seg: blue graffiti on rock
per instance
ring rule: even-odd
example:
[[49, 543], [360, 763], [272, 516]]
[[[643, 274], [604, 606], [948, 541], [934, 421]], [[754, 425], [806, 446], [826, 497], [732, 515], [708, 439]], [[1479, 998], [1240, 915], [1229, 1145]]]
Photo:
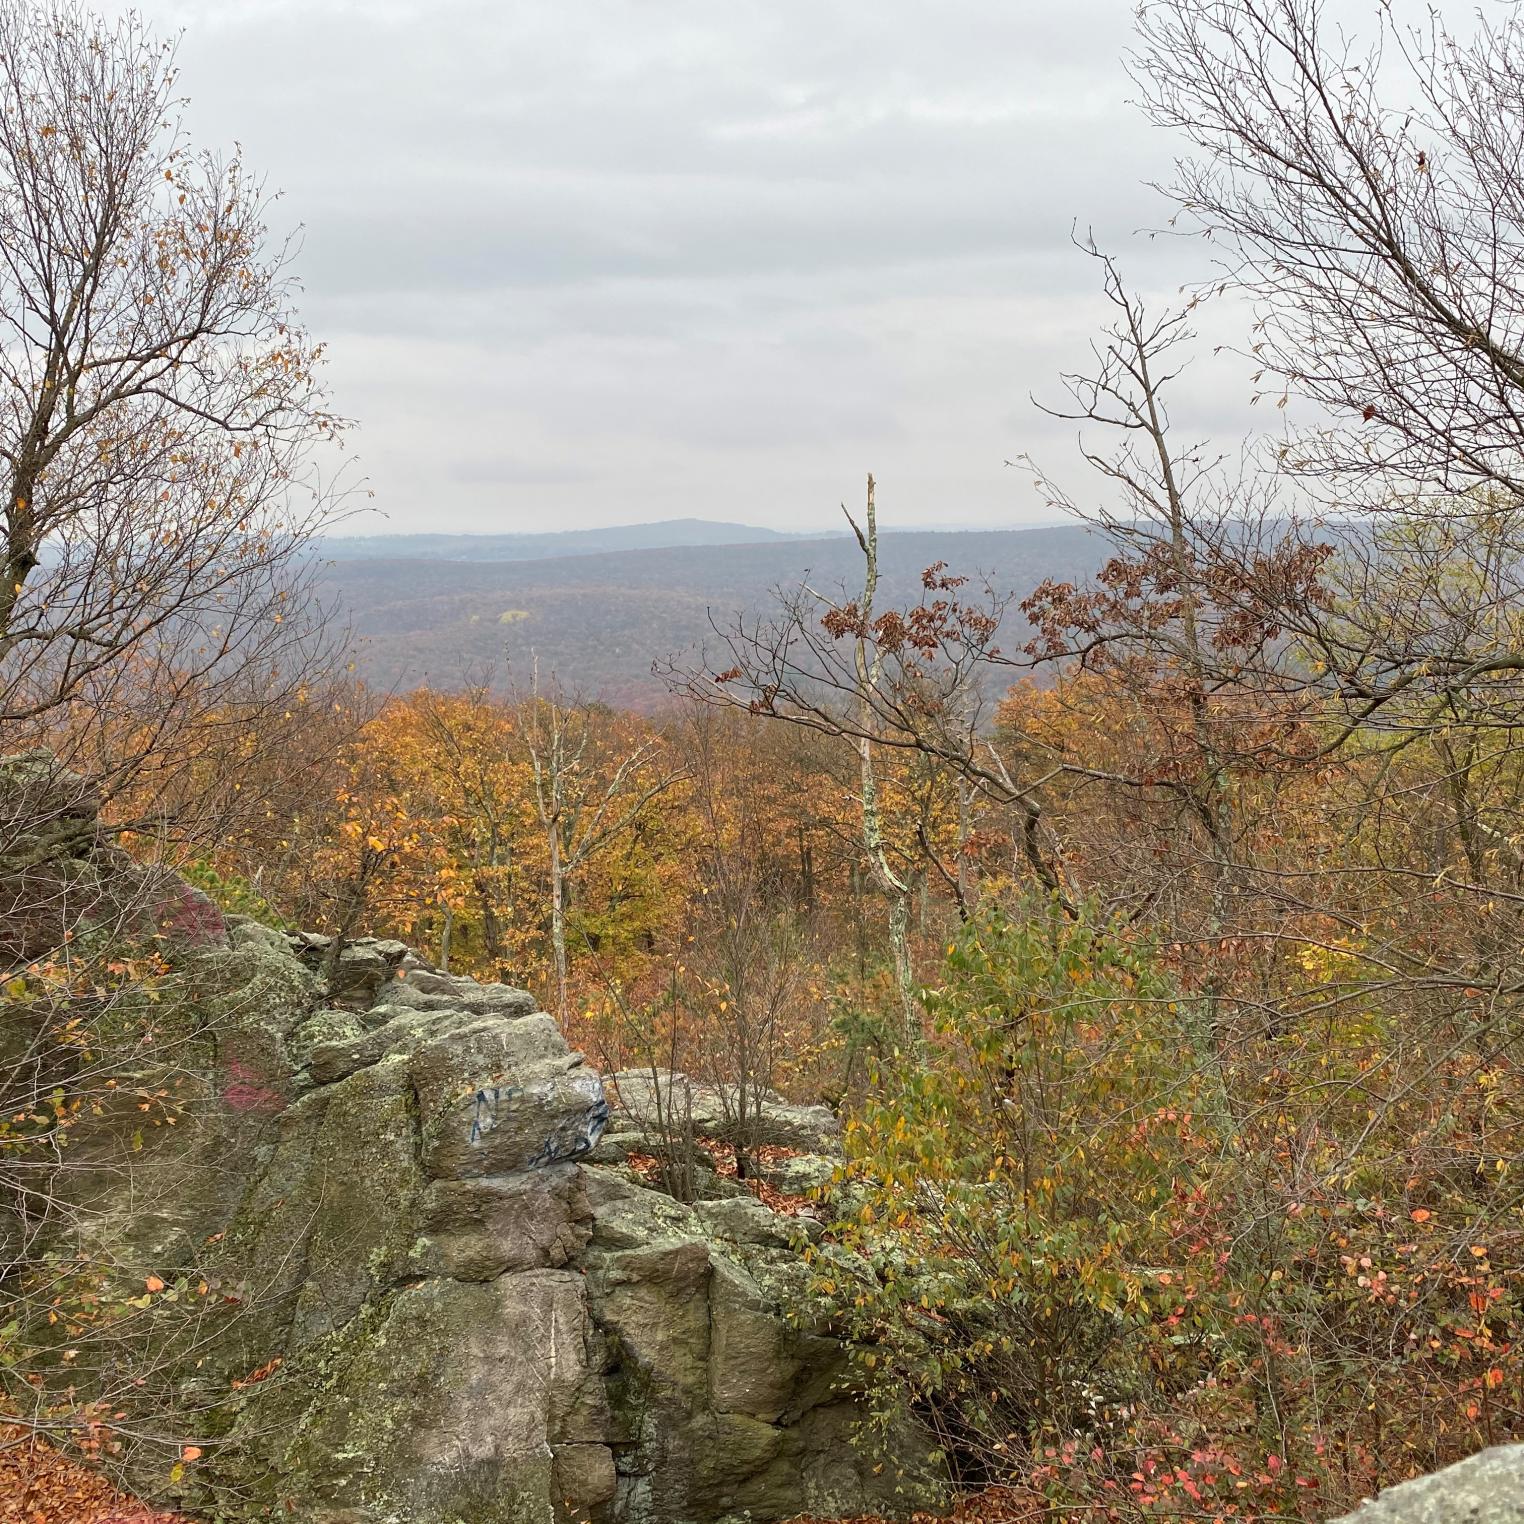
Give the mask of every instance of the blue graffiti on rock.
[[495, 1127], [499, 1118], [499, 1108], [510, 1106], [512, 1101], [523, 1092], [520, 1086], [494, 1086], [476, 1090], [469, 1140], [473, 1145]]
[[528, 1168], [538, 1168], [583, 1157], [591, 1152], [601, 1138], [608, 1124], [610, 1113], [606, 1100], [599, 1098], [585, 1113], [564, 1118], [548, 1135], [539, 1151], [529, 1162]]
[[[588, 1095], [587, 1105], [562, 1117], [545, 1138], [537, 1152], [526, 1163], [526, 1168], [539, 1168], [584, 1157], [596, 1147], [610, 1120], [610, 1110], [599, 1083], [584, 1090]], [[525, 1094], [523, 1087], [497, 1085], [479, 1088], [475, 1093], [468, 1141], [475, 1146], [497, 1127], [514, 1108], [514, 1103]]]

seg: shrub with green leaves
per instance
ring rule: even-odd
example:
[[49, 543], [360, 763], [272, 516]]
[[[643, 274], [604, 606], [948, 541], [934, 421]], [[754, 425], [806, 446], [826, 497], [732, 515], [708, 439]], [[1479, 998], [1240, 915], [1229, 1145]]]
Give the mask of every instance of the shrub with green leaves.
[[[1524, 1334], [1517, 1293], [1524, 1209], [1512, 1180], [1519, 1117], [1497, 1101], [1507, 1063], [1476, 1069], [1476, 1028], [1457, 1031], [1445, 1067], [1455, 1075], [1444, 1106], [1417, 1106], [1402, 1072], [1377, 1085], [1402, 1051], [1370, 1001], [1345, 999], [1328, 1027], [1234, 1023], [1172, 970], [1172, 951], [1130, 924], [1032, 899], [980, 912], [948, 949], [939, 985], [923, 994], [933, 1031], [923, 1056], [881, 1065], [874, 1095], [847, 1127], [847, 1164], [826, 1194], [831, 1222], [811, 1256], [807, 1311], [851, 1337], [854, 1373], [884, 1434], [908, 1418], [924, 1424], [962, 1482], [1017, 1484], [1058, 1514], [1125, 1520], [1206, 1510], [1211, 1517], [1325, 1519], [1383, 1482], [1437, 1467], [1486, 1444], [1524, 1435]], [[1339, 969], [1308, 959], [1308, 988], [1343, 994]]]
[[286, 922], [274, 906], [249, 879], [239, 874], [219, 872], [211, 863], [203, 859], [181, 867], [180, 874], [186, 881], [206, 894], [223, 912], [247, 916], [276, 930], [285, 930]]
[[1073, 919], [1049, 901], [981, 913], [948, 949], [941, 984], [923, 997], [935, 1031], [926, 1061], [883, 1067], [874, 1098], [847, 1129], [847, 1171], [832, 1193], [837, 1219], [813, 1261], [812, 1295], [854, 1340], [859, 1371], [885, 1424], [910, 1409], [929, 1422], [964, 1475], [991, 1473], [1006, 1453], [1045, 1434], [1068, 1433], [1136, 1396], [1149, 1371], [1138, 1359], [1137, 1332], [1152, 1318], [1151, 1236], [1173, 1207], [1182, 1159], [1212, 1152], [1193, 1111], [1200, 1080], [1182, 1037], [1179, 1005], [1150, 940], [1087, 909]]

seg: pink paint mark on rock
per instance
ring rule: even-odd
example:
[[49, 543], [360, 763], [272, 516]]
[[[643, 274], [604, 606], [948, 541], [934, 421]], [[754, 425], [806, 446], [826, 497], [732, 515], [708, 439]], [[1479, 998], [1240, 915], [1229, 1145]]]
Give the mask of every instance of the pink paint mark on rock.
[[245, 1063], [235, 1060], [228, 1065], [228, 1083], [223, 1087], [222, 1098], [234, 1110], [242, 1113], [253, 1112], [274, 1112], [284, 1108], [285, 1102], [279, 1092], [262, 1083], [259, 1074]]
[[160, 933], [184, 945], [201, 946], [219, 943], [225, 940], [227, 932], [225, 920], [219, 908], [206, 894], [181, 881], [159, 905], [156, 920]]

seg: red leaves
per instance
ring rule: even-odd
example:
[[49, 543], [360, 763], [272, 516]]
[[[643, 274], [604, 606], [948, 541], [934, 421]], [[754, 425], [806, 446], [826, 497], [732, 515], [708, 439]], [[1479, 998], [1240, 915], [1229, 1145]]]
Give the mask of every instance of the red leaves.
[[241, 1390], [264, 1381], [283, 1365], [283, 1357], [278, 1355], [260, 1365], [241, 1380], [232, 1380], [231, 1387], [235, 1390]]
[[[869, 621], [855, 599], [830, 609], [821, 617], [821, 626], [832, 639], [866, 640], [888, 655], [913, 662], [930, 663], [940, 655], [954, 657], [964, 652], [985, 650], [998, 627], [999, 619], [988, 609], [938, 596], [903, 610], [889, 610]], [[956, 592], [968, 579], [941, 574], [944, 563], [938, 563], [922, 573], [923, 588], [928, 592]]]
[[1112, 654], [1111, 647], [1129, 650], [1160, 635], [1193, 612], [1212, 649], [1220, 653], [1253, 652], [1279, 639], [1287, 619], [1331, 606], [1320, 576], [1334, 549], [1328, 544], [1305, 544], [1289, 538], [1263, 551], [1230, 544], [1179, 553], [1160, 541], [1133, 555], [1112, 557], [1097, 573], [1094, 586], [1082, 589], [1064, 581], [1044, 580], [1019, 607], [1037, 633], [1025, 648], [1027, 655], [1048, 661], [1078, 655], [1093, 669], [1127, 659]]
[[[0, 1428], [0, 1524], [191, 1524], [179, 1515], [159, 1511], [117, 1490], [104, 1476], [40, 1439], [15, 1428]], [[194, 1445], [185, 1449], [200, 1452]]]

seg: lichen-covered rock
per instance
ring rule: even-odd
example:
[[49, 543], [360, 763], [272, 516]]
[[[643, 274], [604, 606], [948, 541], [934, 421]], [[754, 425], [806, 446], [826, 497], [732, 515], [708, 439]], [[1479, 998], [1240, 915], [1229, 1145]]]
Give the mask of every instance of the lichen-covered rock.
[[[302, 944], [309, 1013], [274, 1015], [293, 1097], [268, 1123], [225, 1240], [249, 1308], [215, 1341], [199, 1381], [227, 1384], [226, 1435], [182, 1486], [184, 1502], [237, 1519], [271, 1508], [323, 1524], [530, 1524], [575, 1518], [602, 1524], [695, 1524], [747, 1514], [760, 1520], [812, 1512], [902, 1512], [936, 1497], [932, 1467], [908, 1478], [850, 1443], [857, 1408], [838, 1388], [847, 1366], [836, 1341], [790, 1323], [781, 1301], [802, 1276], [800, 1225], [780, 1218], [748, 1194], [686, 1206], [615, 1168], [589, 1164], [609, 1115], [602, 1082], [525, 994], [419, 970], [383, 984], [373, 1007], [318, 1005], [324, 946]], [[819, 1143], [830, 1129], [814, 1116], [795, 1134]], [[279, 1380], [248, 1383], [279, 1357]]]
[[1495, 1446], [1442, 1470], [1390, 1488], [1333, 1524], [1524, 1524], [1524, 1445]]
[[803, 1153], [765, 1163], [761, 1170], [767, 1183], [786, 1194], [804, 1196], [827, 1185], [835, 1177], [841, 1159], [809, 1153]]
[[344, 1047], [363, 1038], [367, 1030], [360, 1015], [347, 1010], [326, 1008], [313, 1012], [300, 1021], [286, 1039], [286, 1052], [295, 1071], [306, 1071], [310, 1081], [313, 1055], [320, 1049], [331, 1050]]
[[[935, 1498], [934, 1468], [904, 1480], [906, 1451], [883, 1468], [851, 1442], [859, 1410], [840, 1385], [847, 1365], [836, 1341], [790, 1322], [783, 1305], [803, 1275], [800, 1223], [784, 1220], [710, 1168], [697, 1207], [639, 1183], [623, 1160], [651, 1138], [639, 1109], [681, 1096], [696, 1126], [716, 1137], [804, 1149], [828, 1162], [836, 1124], [824, 1108], [793, 1107], [770, 1092], [747, 1100], [670, 1075], [620, 1077], [622, 1146], [599, 1147], [612, 1115], [604, 1083], [527, 992], [438, 973], [395, 942], [285, 934], [216, 910], [193, 891], [163, 895], [96, 838], [92, 801], [25, 761], [6, 785], [53, 799], [49, 873], [77, 876], [102, 905], [126, 877], [138, 902], [170, 911], [139, 926], [173, 957], [177, 1001], [155, 1018], [162, 1044], [71, 1143], [70, 1183], [100, 1245], [131, 1283], [185, 1276], [186, 1299], [156, 1298], [139, 1323], [179, 1317], [180, 1336], [159, 1339], [155, 1364], [184, 1403], [203, 1457], [170, 1485], [159, 1466], [135, 1479], [139, 1490], [231, 1524], [276, 1516], [301, 1524], [685, 1524], [814, 1514], [901, 1513]], [[173, 1097], [176, 1125], [144, 1129], [138, 1091]], [[121, 1190], [122, 1157], [132, 1157], [132, 1191]], [[0, 1047], [14, 1036], [0, 1011]]]
[[[323, 978], [332, 948], [311, 937], [281, 946], [233, 927], [229, 949], [201, 953], [208, 997], [220, 1000], [240, 967], [259, 989], [260, 1079], [273, 1101], [263, 1110], [223, 1111], [243, 1127], [242, 1192], [225, 1210], [225, 1284], [237, 1286], [239, 1313], [198, 1352], [197, 1389], [215, 1394], [222, 1438], [180, 1485], [180, 1501], [233, 1520], [270, 1510], [318, 1524], [544, 1524], [577, 1518], [600, 1524], [695, 1524], [747, 1514], [758, 1521], [810, 1512], [900, 1512], [935, 1499], [934, 1468], [882, 1467], [850, 1443], [858, 1409], [840, 1387], [847, 1365], [835, 1340], [790, 1323], [783, 1306], [802, 1279], [802, 1222], [780, 1218], [734, 1182], [718, 1182], [737, 1194], [688, 1206], [637, 1181], [617, 1163], [647, 1135], [625, 1111], [626, 1149], [599, 1147], [610, 1114], [602, 1081], [525, 993], [404, 966], [393, 946], [372, 946], [364, 966], [389, 970], [367, 1006], [357, 976], [339, 1000]], [[830, 1115], [768, 1098], [760, 1114], [782, 1117], [773, 1135], [829, 1147]], [[726, 1101], [710, 1092], [705, 1117], [722, 1134]], [[832, 1164], [810, 1154], [812, 1179]]]
[[401, 1288], [378, 1303], [349, 1337], [335, 1342], [323, 1367], [309, 1373], [311, 1400], [296, 1430], [268, 1436], [269, 1459], [288, 1488], [301, 1487], [306, 1511], [323, 1504], [360, 1510], [359, 1518], [422, 1524], [452, 1524], [456, 1519], [523, 1521], [551, 1518], [555, 1500], [552, 1444], [561, 1439], [568, 1415], [575, 1413], [596, 1343], [575, 1272], [537, 1270], [482, 1284], [435, 1277]]
[[292, 933], [287, 940], [290, 948], [323, 983], [329, 999], [335, 1003], [363, 1009], [372, 1006], [401, 969], [408, 953], [406, 945], [398, 941], [364, 937], [347, 940], [335, 948], [332, 938], [305, 933]]
[[765, 1291], [743, 1268], [720, 1254], [711, 1258], [710, 1312], [711, 1326], [710, 1398], [717, 1411], [741, 1414], [775, 1424], [789, 1409], [799, 1370], [794, 1337], [776, 1315], [776, 1310]]
[[635, 1131], [660, 1131], [679, 1122], [697, 1135], [755, 1146], [779, 1146], [819, 1154], [839, 1147], [839, 1125], [827, 1107], [792, 1105], [774, 1091], [748, 1089], [743, 1095], [734, 1087], [708, 1085], [660, 1068], [653, 1071], [625, 1070], [609, 1076], [608, 1085], [613, 1110]]
[[706, 1233], [735, 1247], [746, 1246], [772, 1250], [790, 1250], [795, 1244], [799, 1225], [779, 1216], [750, 1194], [744, 1194], [724, 1200], [697, 1202], [694, 1210]]
[[503, 1176], [433, 1181], [427, 1188], [419, 1212], [424, 1235], [415, 1243], [411, 1261], [417, 1273], [446, 1276], [460, 1280], [490, 1280], [508, 1272], [544, 1266], [561, 1268], [577, 1257], [590, 1239], [592, 1216], [580, 1169], [565, 1163]]

